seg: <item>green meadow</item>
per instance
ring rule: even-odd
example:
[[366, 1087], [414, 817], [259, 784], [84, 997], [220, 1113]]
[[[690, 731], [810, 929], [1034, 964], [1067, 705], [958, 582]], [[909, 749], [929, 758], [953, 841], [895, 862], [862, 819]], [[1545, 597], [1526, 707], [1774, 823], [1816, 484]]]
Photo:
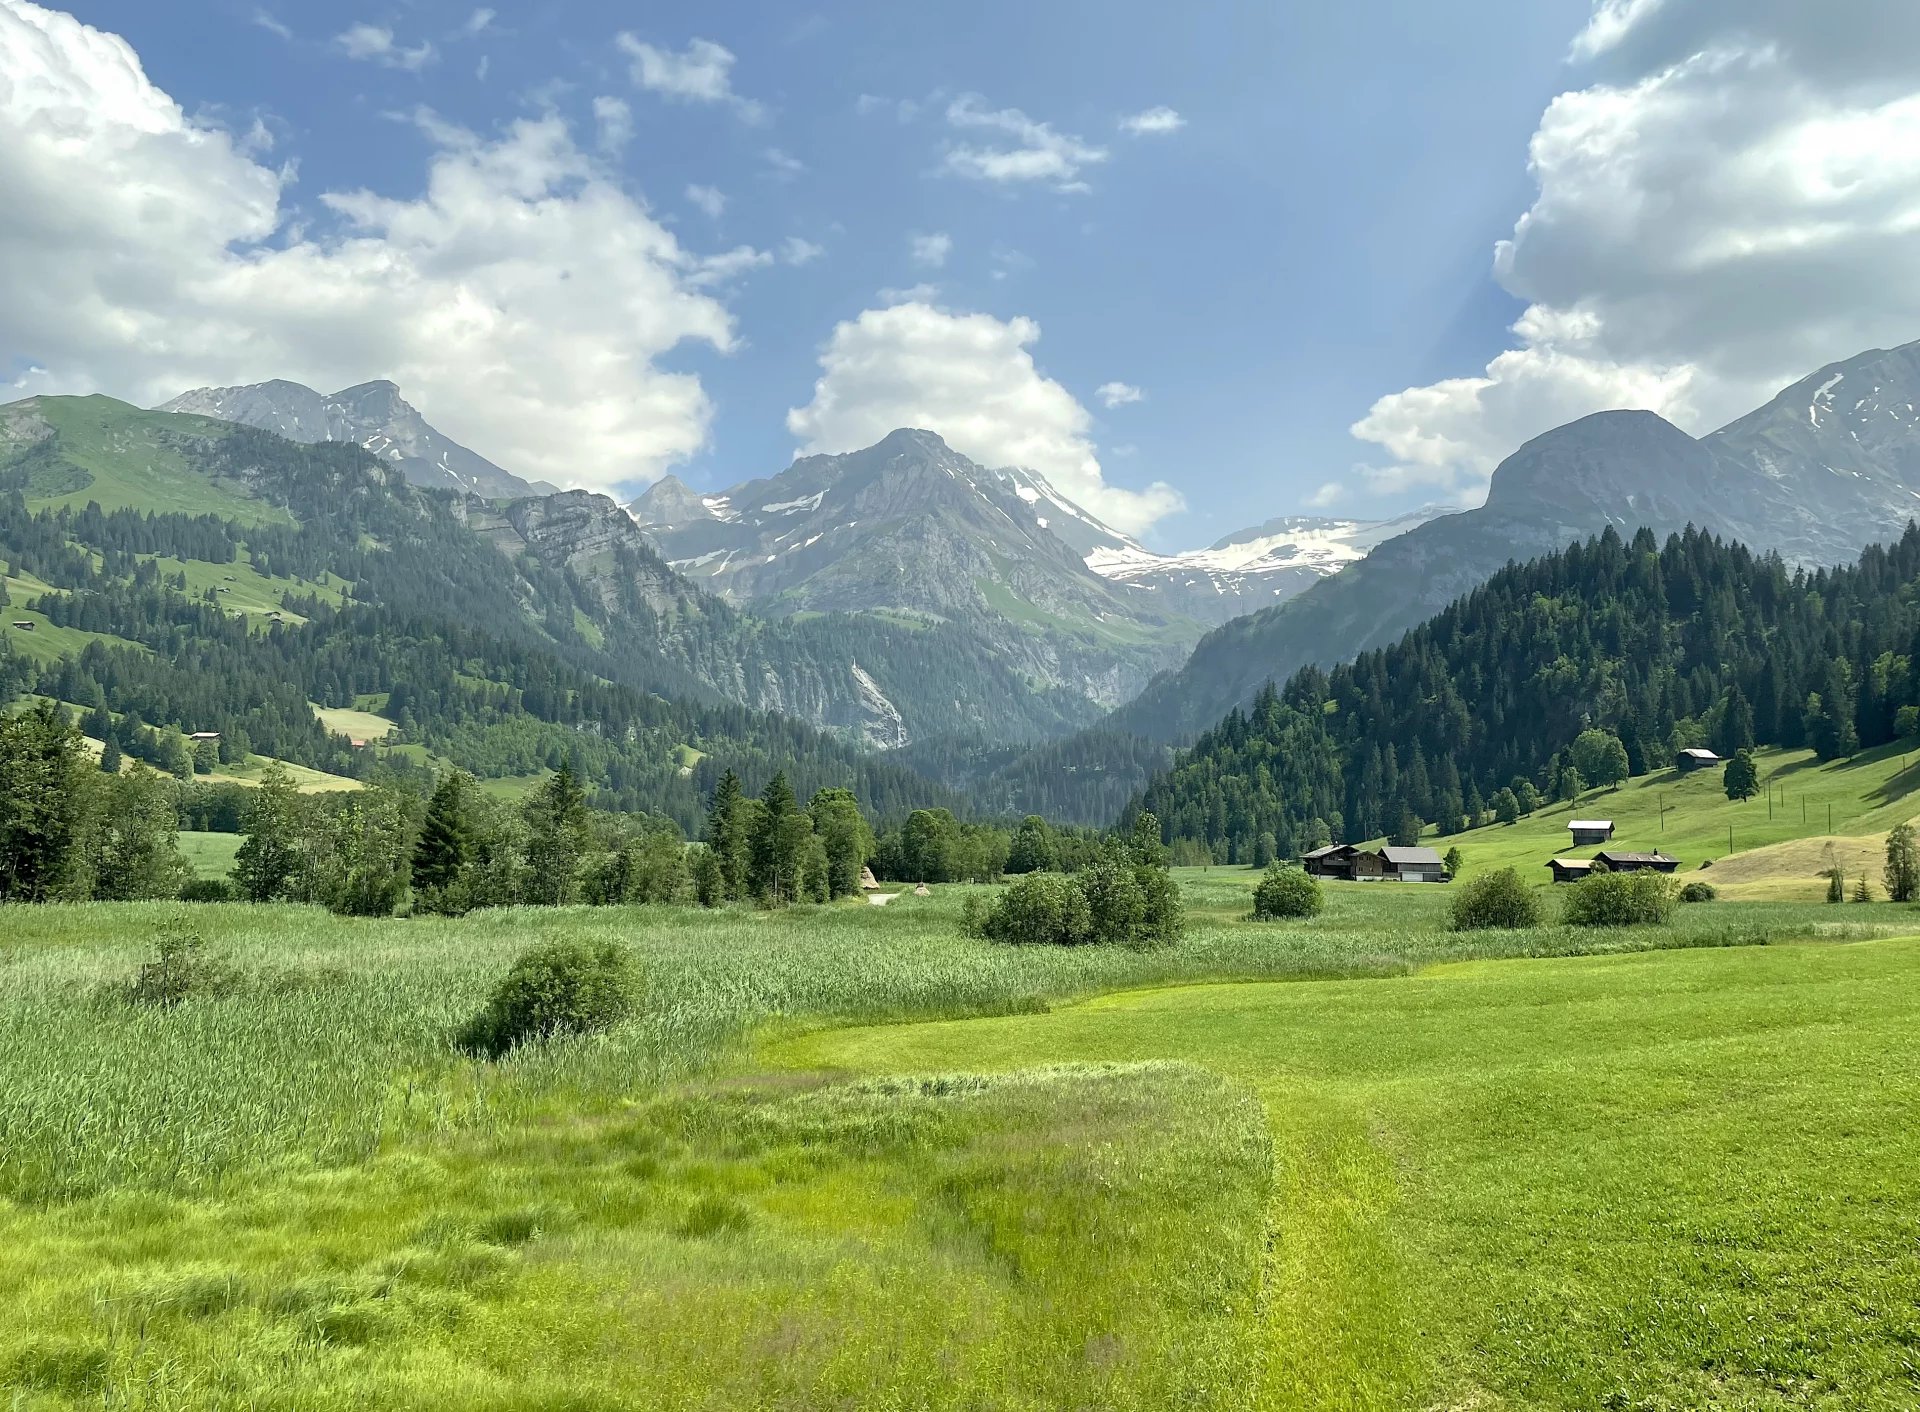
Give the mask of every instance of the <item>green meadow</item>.
[[[1445, 930], [1446, 887], [1343, 886], [1309, 922], [1246, 922], [1252, 873], [1183, 870], [1191, 924], [1185, 942], [1159, 950], [1007, 948], [964, 938], [957, 920], [966, 889], [786, 912], [582, 908], [359, 922], [293, 906], [97, 904], [0, 912], [0, 1383], [14, 1408], [1719, 1408], [1910, 1407], [1920, 1396], [1920, 1199], [1915, 1198], [1920, 913], [1888, 904], [1717, 903], [1682, 908], [1671, 929], [1457, 934]], [[524, 946], [559, 936], [619, 940], [640, 957], [647, 991], [638, 1015], [612, 1032], [482, 1063], [456, 1053], [451, 1038]], [[126, 988], [164, 930], [186, 927], [220, 962], [214, 982], [171, 1009], [132, 1003]]]

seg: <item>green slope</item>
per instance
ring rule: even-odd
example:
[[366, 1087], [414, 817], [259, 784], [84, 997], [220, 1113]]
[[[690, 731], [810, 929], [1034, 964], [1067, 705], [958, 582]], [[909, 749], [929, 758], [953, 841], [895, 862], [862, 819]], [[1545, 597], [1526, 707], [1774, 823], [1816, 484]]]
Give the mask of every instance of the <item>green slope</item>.
[[91, 501], [104, 508], [214, 515], [251, 523], [288, 523], [287, 512], [251, 495], [242, 484], [214, 479], [193, 464], [192, 446], [231, 435], [232, 425], [202, 417], [146, 411], [105, 396], [42, 397], [0, 408], [0, 471], [26, 469], [30, 505], [83, 507]]
[[1718, 768], [1681, 777], [1669, 769], [1641, 777], [1618, 789], [1589, 791], [1573, 802], [1548, 805], [1511, 826], [1494, 824], [1443, 839], [1428, 837], [1441, 851], [1457, 845], [1465, 858], [1465, 876], [1511, 865], [1530, 881], [1547, 881], [1546, 861], [1556, 857], [1592, 858], [1597, 847], [1573, 847], [1567, 825], [1573, 819], [1610, 819], [1617, 825], [1612, 849], [1665, 852], [1682, 860], [1683, 875], [1733, 855], [1792, 841], [1878, 834], [1920, 812], [1920, 742], [1910, 740], [1823, 765], [1807, 750], [1763, 750], [1756, 753], [1763, 793], [1747, 802], [1728, 800]]

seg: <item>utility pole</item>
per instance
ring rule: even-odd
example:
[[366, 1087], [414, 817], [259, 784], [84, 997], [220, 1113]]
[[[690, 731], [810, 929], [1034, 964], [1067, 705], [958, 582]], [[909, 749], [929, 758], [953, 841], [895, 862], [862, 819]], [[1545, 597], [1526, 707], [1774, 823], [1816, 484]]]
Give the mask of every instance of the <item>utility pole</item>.
[[1734, 851], [1733, 836], [1734, 831], [1732, 823], [1728, 825], [1728, 853], [1730, 854]]

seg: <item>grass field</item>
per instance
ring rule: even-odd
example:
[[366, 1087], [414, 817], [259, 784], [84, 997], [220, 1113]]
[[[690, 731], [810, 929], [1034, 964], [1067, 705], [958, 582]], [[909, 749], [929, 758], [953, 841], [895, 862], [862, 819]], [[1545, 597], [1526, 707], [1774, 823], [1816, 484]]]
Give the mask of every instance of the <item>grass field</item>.
[[1532, 882], [1547, 879], [1546, 861], [1557, 856], [1592, 857], [1595, 847], [1572, 847], [1567, 826], [1571, 819], [1610, 818], [1617, 825], [1613, 848], [1663, 851], [1681, 859], [1683, 875], [1733, 855], [1793, 843], [1726, 873], [1710, 870], [1707, 881], [1737, 884], [1736, 896], [1813, 900], [1822, 895], [1825, 881], [1818, 876], [1827, 838], [1834, 838], [1841, 862], [1854, 877], [1863, 863], [1878, 888], [1885, 831], [1920, 813], [1912, 794], [1920, 785], [1920, 743], [1909, 741], [1822, 766], [1809, 751], [1758, 751], [1762, 795], [1742, 802], [1728, 801], [1719, 769], [1680, 776], [1669, 770], [1642, 777], [1616, 790], [1591, 791], [1572, 802], [1546, 806], [1513, 826], [1493, 825], [1435, 842], [1442, 849], [1458, 845], [1466, 861], [1464, 876], [1511, 865]]
[[[100, 905], [0, 913], [0, 1379], [20, 1407], [908, 1408], [1911, 1406], [1915, 1236], [1913, 1020], [1920, 970], [1910, 907], [1726, 904], [1685, 908], [1671, 931], [1456, 936], [1441, 929], [1449, 889], [1345, 886], [1312, 923], [1246, 923], [1251, 872], [1183, 871], [1194, 924], [1180, 947], [1146, 952], [999, 948], [958, 935], [959, 887], [922, 898], [770, 914], [636, 908], [355, 923], [297, 907]], [[454, 1054], [449, 1039], [521, 947], [548, 935], [614, 939], [637, 949], [648, 985], [640, 1016], [611, 1034], [483, 1065]], [[158, 1011], [118, 998], [164, 925], [186, 922], [236, 969], [234, 987]]]
[[182, 830], [177, 836], [181, 855], [198, 878], [223, 878], [229, 876], [244, 836], [237, 834]]
[[359, 740], [382, 740], [396, 728], [394, 722], [370, 711], [348, 708], [326, 708], [310, 703], [316, 719], [331, 733]]

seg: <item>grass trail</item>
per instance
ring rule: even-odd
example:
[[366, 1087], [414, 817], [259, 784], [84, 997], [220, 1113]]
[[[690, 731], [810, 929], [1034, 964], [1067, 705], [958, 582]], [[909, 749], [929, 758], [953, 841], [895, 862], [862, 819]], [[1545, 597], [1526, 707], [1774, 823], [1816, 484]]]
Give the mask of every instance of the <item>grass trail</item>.
[[1252, 1085], [1268, 1106], [1278, 1166], [1266, 1308], [1272, 1353], [1263, 1407], [1907, 1408], [1920, 1394], [1913, 1348], [1920, 1297], [1920, 1212], [1909, 1183], [1920, 1158], [1920, 940], [1874, 943], [1439, 966], [1403, 982], [1185, 988], [1106, 998], [1046, 1015], [827, 1032], [783, 1041], [763, 1057], [794, 1068], [907, 1073], [969, 1065], [990, 1071], [1071, 1060], [1174, 1059], [1203, 1065]]

